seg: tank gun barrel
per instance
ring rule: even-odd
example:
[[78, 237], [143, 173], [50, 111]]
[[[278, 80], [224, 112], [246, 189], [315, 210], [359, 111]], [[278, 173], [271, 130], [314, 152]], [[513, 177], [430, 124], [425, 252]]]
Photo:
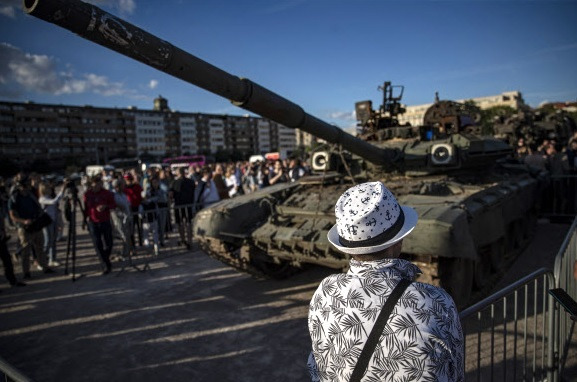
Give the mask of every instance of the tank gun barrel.
[[389, 149], [383, 149], [365, 142], [307, 113], [298, 105], [288, 100], [250, 80], [232, 75], [165, 41], [93, 5], [76, 0], [23, 0], [24, 11], [31, 15], [69, 30], [82, 37], [213, 93], [228, 99], [235, 105], [288, 127], [300, 129], [329, 142], [339, 144], [346, 149], [376, 164], [386, 164], [397, 159], [399, 152]]

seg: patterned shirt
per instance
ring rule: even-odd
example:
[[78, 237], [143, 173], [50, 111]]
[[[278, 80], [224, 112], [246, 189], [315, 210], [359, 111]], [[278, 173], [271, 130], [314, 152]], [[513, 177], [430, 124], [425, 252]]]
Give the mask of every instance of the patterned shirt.
[[[349, 381], [359, 356], [383, 304], [402, 278], [413, 280], [421, 271], [417, 266], [405, 260], [397, 259], [384, 259], [376, 261], [350, 261], [350, 268], [347, 273], [332, 275], [322, 281], [311, 300], [308, 321], [308, 325], [312, 343], [312, 351], [308, 360], [308, 368], [313, 381]], [[458, 312], [450, 295], [441, 288], [414, 281], [399, 299], [392, 312], [369, 363], [363, 381], [464, 381], [463, 336]]]

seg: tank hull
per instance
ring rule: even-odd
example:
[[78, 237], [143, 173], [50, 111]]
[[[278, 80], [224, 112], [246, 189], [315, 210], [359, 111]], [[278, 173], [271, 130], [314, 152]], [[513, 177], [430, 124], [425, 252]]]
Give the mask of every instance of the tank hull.
[[[506, 268], [508, 262], [516, 257], [528, 242], [535, 225], [542, 181], [538, 177], [523, 172], [516, 174], [505, 171], [499, 175], [492, 173], [485, 182], [465, 184], [447, 176], [413, 178], [392, 176], [382, 180], [397, 196], [400, 203], [414, 206], [419, 216], [419, 222], [413, 232], [404, 239], [402, 256], [416, 263], [424, 271], [419, 280], [441, 286], [448, 290], [460, 306], [468, 305], [472, 297], [483, 295]], [[333, 177], [308, 177], [294, 183], [271, 187], [260, 192], [236, 197], [200, 211], [194, 222], [194, 234], [202, 249], [211, 256], [239, 270], [260, 277], [280, 278], [289, 276], [311, 263], [340, 270], [346, 270], [350, 260], [349, 256], [334, 249], [327, 240], [327, 232], [335, 224], [334, 205], [339, 196], [351, 185], [342, 175]]]

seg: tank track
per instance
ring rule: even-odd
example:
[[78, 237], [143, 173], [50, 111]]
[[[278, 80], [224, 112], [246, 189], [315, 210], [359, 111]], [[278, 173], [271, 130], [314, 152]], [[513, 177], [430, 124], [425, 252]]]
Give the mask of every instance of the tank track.
[[[197, 237], [200, 248], [211, 257], [235, 269], [240, 272], [247, 273], [258, 279], [282, 279], [292, 275], [302, 268], [293, 266], [290, 262], [269, 256], [261, 249], [246, 242], [241, 245], [235, 245], [215, 238], [205, 237]], [[458, 307], [463, 308], [471, 305], [490, 295], [494, 288], [528, 245], [536, 227], [536, 224], [527, 224], [523, 230], [518, 232], [516, 238], [508, 238], [514, 242], [509, 244], [510, 248], [504, 253], [503, 260], [499, 265], [499, 269], [490, 272], [482, 288], [471, 288], [471, 294], [467, 300], [458, 302]], [[423, 282], [439, 286], [443, 284], [442, 277], [449, 278], [455, 276], [450, 274], [443, 275], [437, 258], [426, 262], [411, 259], [424, 272], [417, 281]], [[472, 277], [471, 274], [464, 277]]]
[[251, 264], [247, 257], [243, 257], [241, 247], [236, 247], [224, 241], [208, 237], [198, 237], [197, 239], [200, 247], [203, 251], [211, 257], [241, 272], [249, 274], [257, 278], [270, 278], [270, 276], [266, 275], [262, 270]]
[[[299, 271], [300, 268], [292, 266], [289, 262], [268, 257], [258, 248], [246, 243], [240, 246], [236, 246], [227, 242], [213, 238], [198, 238], [198, 243], [201, 249], [211, 257], [241, 272], [250, 274], [252, 276], [259, 279], [281, 279], [289, 277]], [[272, 259], [277, 261], [269, 261]]]

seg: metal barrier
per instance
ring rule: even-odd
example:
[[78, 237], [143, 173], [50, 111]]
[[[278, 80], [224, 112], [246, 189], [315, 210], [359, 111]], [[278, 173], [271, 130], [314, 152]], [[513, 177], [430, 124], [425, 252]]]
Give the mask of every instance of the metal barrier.
[[32, 380], [27, 377], [1, 357], [0, 358], [0, 379], [6, 382], [32, 382]]
[[460, 314], [465, 340], [465, 364], [466, 380], [486, 381], [501, 380], [499, 381], [555, 380], [553, 366], [553, 342], [549, 339], [554, 338], [552, 326], [554, 310], [549, 308], [553, 305], [553, 298], [547, 293], [554, 285], [553, 273], [543, 267], [476, 304], [464, 310]]
[[[167, 207], [160, 207], [156, 204], [150, 208], [142, 208], [137, 211], [132, 212], [130, 218], [126, 223], [130, 225], [127, 230], [123, 230], [122, 226], [118, 226], [119, 222], [117, 218], [112, 217], [113, 229], [117, 236], [121, 236], [120, 244], [123, 248], [121, 258], [124, 260], [122, 265], [121, 272], [130, 267], [134, 268], [139, 271], [143, 271], [149, 269], [149, 261], [151, 257], [146, 255], [146, 249], [148, 246], [154, 257], [158, 257], [163, 252], [161, 248], [169, 248], [167, 241], [169, 236], [177, 235], [179, 243], [181, 242], [177, 217], [190, 222], [184, 230], [184, 235], [186, 239], [190, 233], [190, 245], [193, 239], [192, 226], [192, 221], [199, 208], [197, 204], [176, 205], [171, 204]], [[144, 256], [137, 253], [144, 249]], [[126, 236], [127, 242], [122, 239], [122, 236]], [[113, 246], [119, 246], [118, 241]]]
[[[564, 289], [572, 298], [577, 300], [577, 281], [574, 274], [574, 269], [577, 259], [577, 219], [575, 219], [566, 238], [565, 239], [556, 257], [554, 267], [555, 287]], [[567, 314], [556, 303], [556, 310], [557, 314], [555, 327], [559, 329], [555, 340], [559, 340], [557, 346], [560, 361], [558, 367], [560, 375], [563, 372], [574, 327], [575, 321], [571, 320]]]
[[575, 219], [555, 259], [554, 273], [544, 267], [536, 271], [461, 312], [460, 316], [465, 338], [465, 369], [467, 381], [518, 381], [557, 381], [563, 373], [573, 330], [575, 324], [549, 293], [549, 289], [564, 288], [572, 298], [577, 299], [577, 283], [573, 273], [574, 265], [577, 260], [577, 219]]

